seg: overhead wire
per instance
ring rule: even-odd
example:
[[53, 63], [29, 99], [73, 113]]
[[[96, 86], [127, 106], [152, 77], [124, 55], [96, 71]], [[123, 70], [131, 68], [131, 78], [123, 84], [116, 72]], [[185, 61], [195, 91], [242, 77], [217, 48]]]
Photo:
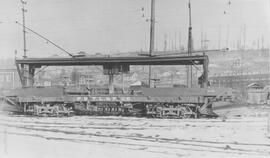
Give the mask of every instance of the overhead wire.
[[49, 66], [45, 66], [42, 68], [33, 75], [35, 76], [42, 71], [48, 67]]
[[69, 52], [52, 41], [40, 34], [33, 30], [28, 27], [24, 26], [20, 23], [17, 21], [15, 23], [23, 27], [24, 27], [28, 30], [40, 37], [42, 38], [53, 45], [67, 54], [72, 57], [74, 57], [74, 55], [73, 55]]

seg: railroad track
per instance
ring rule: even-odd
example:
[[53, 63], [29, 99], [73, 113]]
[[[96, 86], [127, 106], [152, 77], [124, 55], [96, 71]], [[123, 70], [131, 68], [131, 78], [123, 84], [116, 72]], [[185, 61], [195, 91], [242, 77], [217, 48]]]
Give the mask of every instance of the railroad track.
[[[142, 134], [136, 132], [151, 129], [158, 129], [163, 127], [144, 127], [134, 126], [136, 127], [129, 126], [119, 123], [100, 123], [94, 124], [92, 123], [82, 126], [75, 123], [53, 123], [34, 121], [35, 122], [27, 121], [9, 121], [0, 119], [0, 126], [5, 127], [8, 134], [43, 138], [49, 140], [54, 140], [69, 141], [79, 143], [89, 143], [113, 145], [117, 145], [119, 147], [134, 150], [144, 150], [148, 152], [159, 152], [169, 154], [180, 154], [179, 150], [203, 152], [219, 153], [224, 154], [249, 155], [260, 155], [265, 156], [270, 155], [270, 144], [250, 143], [222, 141], [199, 140], [172, 138], [165, 138], [158, 136], [145, 136]], [[130, 130], [135, 132], [131, 134], [115, 134], [105, 133], [110, 130], [121, 131], [125, 130], [126, 131]], [[108, 127], [110, 125], [113, 127]]]

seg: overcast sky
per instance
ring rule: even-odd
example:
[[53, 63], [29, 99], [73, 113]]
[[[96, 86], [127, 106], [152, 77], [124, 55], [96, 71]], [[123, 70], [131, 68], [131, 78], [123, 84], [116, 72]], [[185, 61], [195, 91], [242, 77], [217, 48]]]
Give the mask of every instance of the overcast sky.
[[[32, 29], [48, 38], [72, 53], [83, 51], [90, 53], [100, 52], [103, 53], [133, 51], [142, 50], [148, 50], [149, 40], [149, 22], [145, 21], [150, 17], [150, 4], [151, 0], [27, 0], [26, 25]], [[269, 45], [270, 7], [270, 0], [230, 0], [230, 5], [228, 0], [192, 0], [192, 18], [194, 45], [195, 49], [200, 49], [202, 36], [208, 40], [209, 49], [218, 48], [220, 40], [220, 47], [226, 47], [226, 42], [228, 37], [228, 46], [233, 49], [240, 40], [243, 46], [244, 33], [246, 37], [246, 48], [257, 47], [258, 41], [266, 47]], [[167, 35], [167, 49], [175, 48], [179, 48], [180, 38], [182, 45], [186, 47], [187, 43], [188, 17], [188, 0], [156, 0], [156, 48], [160, 50], [164, 50], [164, 39]], [[23, 52], [22, 27], [18, 26], [15, 21], [22, 22], [21, 5], [20, 0], [0, 0], [0, 58], [14, 57], [14, 50], [18, 50], [18, 56], [22, 56]], [[27, 42], [28, 56], [39, 57], [49, 56], [56, 54], [66, 56], [62, 52], [42, 39], [30, 32], [27, 32]]]

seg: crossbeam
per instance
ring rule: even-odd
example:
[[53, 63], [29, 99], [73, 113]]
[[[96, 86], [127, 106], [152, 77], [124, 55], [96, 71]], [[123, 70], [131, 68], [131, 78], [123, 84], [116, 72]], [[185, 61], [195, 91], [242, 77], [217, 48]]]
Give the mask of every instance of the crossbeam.
[[29, 58], [17, 59], [16, 62], [18, 64], [27, 64], [32, 65], [36, 67], [47, 66], [72, 66], [93, 65], [103, 65], [107, 64], [128, 65], [194, 65], [194, 63], [198, 65], [202, 65], [206, 62], [208, 61], [208, 57], [205, 55], [201, 55], [203, 56], [177, 56], [155, 57], [103, 57], [89, 57], [67, 58]]

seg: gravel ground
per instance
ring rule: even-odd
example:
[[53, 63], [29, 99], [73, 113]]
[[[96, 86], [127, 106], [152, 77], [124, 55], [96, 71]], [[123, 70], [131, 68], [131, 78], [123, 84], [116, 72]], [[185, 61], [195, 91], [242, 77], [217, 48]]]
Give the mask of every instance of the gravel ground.
[[72, 158], [107, 157], [111, 158], [132, 157], [143, 157], [154, 158], [173, 157], [270, 157], [270, 139], [266, 136], [267, 132], [267, 115], [252, 116], [209, 119], [187, 119], [179, 120], [155, 119], [124, 117], [101, 117], [79, 116], [57, 118], [53, 118], [21, 116], [16, 116], [0, 115], [0, 158]]

